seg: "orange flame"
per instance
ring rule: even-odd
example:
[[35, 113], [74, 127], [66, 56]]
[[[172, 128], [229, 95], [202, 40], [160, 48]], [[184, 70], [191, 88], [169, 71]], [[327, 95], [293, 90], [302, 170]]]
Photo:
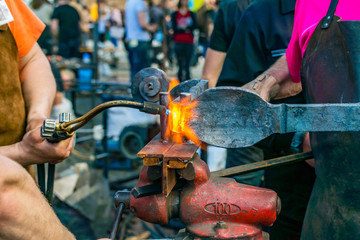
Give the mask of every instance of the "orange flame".
[[198, 138], [194, 132], [188, 125], [189, 120], [194, 117], [194, 112], [193, 110], [196, 105], [195, 101], [188, 104], [188, 103], [184, 101], [177, 102], [175, 101], [171, 101], [168, 107], [170, 111], [168, 117], [168, 126], [167, 137], [173, 141], [180, 144], [184, 142], [184, 139], [191, 140], [195, 145], [200, 145], [201, 141]]
[[[198, 138], [194, 132], [188, 125], [189, 120], [194, 117], [194, 112], [193, 110], [196, 105], [195, 102], [188, 103], [188, 101], [183, 99], [182, 101], [173, 99], [169, 95], [170, 101], [168, 108], [169, 110], [168, 118], [168, 122], [165, 136], [170, 140], [174, 142], [179, 144], [184, 143], [185, 140], [190, 140], [195, 144], [200, 146], [201, 142]], [[172, 78], [169, 84], [169, 88], [168, 93], [176, 86], [180, 83], [176, 78]]]
[[169, 83], [169, 88], [168, 92], [169, 92], [176, 86], [180, 83], [178, 79], [176, 78], [172, 78]]

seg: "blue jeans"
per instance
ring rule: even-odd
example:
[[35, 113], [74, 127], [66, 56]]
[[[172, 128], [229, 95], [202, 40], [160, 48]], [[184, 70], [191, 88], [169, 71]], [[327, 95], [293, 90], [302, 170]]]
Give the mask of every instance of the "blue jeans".
[[177, 43], [176, 41], [175, 46], [175, 53], [177, 58], [178, 66], [178, 77], [179, 81], [183, 81], [188, 80], [191, 78], [190, 73], [190, 65], [194, 50], [194, 44], [186, 43]]
[[146, 41], [138, 41], [138, 43], [136, 47], [132, 47], [130, 43], [128, 48], [129, 56], [130, 70], [130, 74], [131, 82], [134, 78], [135, 74], [144, 68], [150, 67], [151, 63], [149, 54], [150, 46], [151, 48], [150, 42]]
[[80, 44], [80, 39], [70, 39], [65, 42], [59, 42], [58, 49], [58, 54], [64, 58], [72, 58], [74, 57], [79, 58], [80, 56], [80, 50], [79, 52]]

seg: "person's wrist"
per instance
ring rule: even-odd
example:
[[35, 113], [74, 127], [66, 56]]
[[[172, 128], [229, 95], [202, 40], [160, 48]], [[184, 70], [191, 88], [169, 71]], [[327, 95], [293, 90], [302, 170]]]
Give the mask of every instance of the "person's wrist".
[[14, 148], [13, 153], [10, 158], [21, 165], [25, 167], [26, 167], [32, 164], [25, 161], [29, 159], [29, 157], [26, 153], [25, 148], [24, 150], [24, 145], [22, 141], [21, 141], [19, 142], [18, 142], [11, 146]]
[[45, 114], [32, 114], [30, 118], [29, 116], [27, 120], [26, 132], [27, 132], [37, 127], [42, 126], [44, 120], [48, 118]]

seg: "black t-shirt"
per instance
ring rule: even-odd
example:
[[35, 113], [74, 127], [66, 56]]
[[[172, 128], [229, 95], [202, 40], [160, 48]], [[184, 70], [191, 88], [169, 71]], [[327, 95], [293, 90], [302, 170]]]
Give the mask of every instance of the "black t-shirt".
[[284, 54], [291, 37], [293, 26], [295, 4], [296, 0], [257, 0], [250, 5], [243, 13], [240, 20], [237, 25], [236, 29], [226, 56], [223, 68], [217, 86], [242, 86], [255, 78], [271, 66], [280, 56]]
[[75, 39], [79, 39], [80, 37], [80, 30], [79, 25], [80, 17], [76, 9], [70, 6], [71, 5], [64, 4], [66, 5], [61, 5], [55, 8], [52, 16], [51, 19], [57, 19], [59, 23], [59, 42], [65, 42], [69, 40]]
[[215, 18], [214, 27], [213, 31], [211, 35], [209, 47], [214, 50], [222, 52], [227, 52], [234, 34], [236, 26], [240, 19], [242, 13], [253, 0], [237, 0], [233, 1], [228, 1], [225, 3], [221, 2], [220, 6]]

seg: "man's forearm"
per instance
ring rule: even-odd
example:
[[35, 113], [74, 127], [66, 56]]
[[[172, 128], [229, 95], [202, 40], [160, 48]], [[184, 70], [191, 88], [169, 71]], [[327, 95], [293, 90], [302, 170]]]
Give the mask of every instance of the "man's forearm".
[[52, 19], [51, 21], [51, 25], [50, 27], [53, 38], [57, 38], [58, 34], [58, 20], [56, 19]]
[[0, 155], [0, 235], [0, 239], [5, 240], [14, 240], [12, 239], [27, 240], [49, 239], [56, 240], [72, 240], [76, 238], [62, 225], [49, 205], [38, 189], [35, 183], [28, 173], [19, 165], [13, 161]]
[[207, 51], [205, 59], [205, 63], [203, 69], [202, 75], [202, 79], [208, 80], [209, 82], [209, 88], [217, 87], [216, 86], [216, 85], [222, 69], [226, 55], [226, 53], [224, 52], [217, 51], [210, 48]]
[[56, 144], [52, 144], [40, 137], [40, 129], [44, 120], [49, 117], [53, 104], [56, 91], [56, 84], [48, 61], [36, 43], [33, 48], [23, 57], [19, 60], [20, 74], [22, 82], [23, 93], [27, 112], [27, 124], [26, 133], [21, 141], [12, 145], [4, 146], [0, 146], [0, 154], [4, 155], [19, 163], [24, 166], [31, 164], [48, 162], [55, 163], [62, 161], [69, 156], [72, 149], [73, 138], [62, 141]]
[[22, 82], [22, 86], [27, 112], [27, 120], [28, 124], [34, 120], [48, 118], [51, 112], [55, 96], [56, 90], [56, 86], [54, 78], [48, 61], [42, 52], [37, 43], [30, 51], [30, 52], [20, 59], [20, 75]]

